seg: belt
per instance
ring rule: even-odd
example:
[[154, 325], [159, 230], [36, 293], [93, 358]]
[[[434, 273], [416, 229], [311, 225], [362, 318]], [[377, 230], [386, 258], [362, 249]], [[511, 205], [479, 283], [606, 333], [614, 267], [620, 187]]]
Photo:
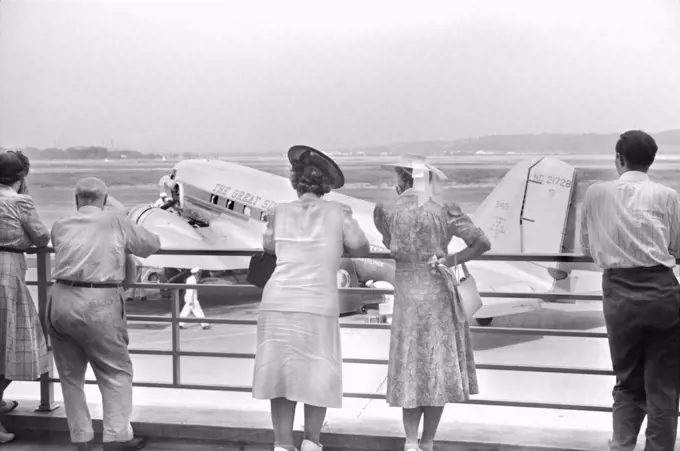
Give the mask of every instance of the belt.
[[55, 282], [59, 284], [65, 285], [70, 287], [87, 288], [117, 288], [121, 286], [123, 282], [91, 282], [77, 281], [73, 281], [62, 279], [56, 279]]
[[673, 269], [664, 265], [654, 265], [656, 266], [644, 267], [632, 267], [612, 268], [608, 268], [604, 269], [603, 273], [608, 275], [613, 274], [618, 274], [622, 275], [629, 274], [639, 274], [659, 272], [672, 272]]
[[25, 250], [14, 248], [2, 246], [0, 246], [0, 252], [14, 253], [19, 254], [24, 254], [25, 252]]

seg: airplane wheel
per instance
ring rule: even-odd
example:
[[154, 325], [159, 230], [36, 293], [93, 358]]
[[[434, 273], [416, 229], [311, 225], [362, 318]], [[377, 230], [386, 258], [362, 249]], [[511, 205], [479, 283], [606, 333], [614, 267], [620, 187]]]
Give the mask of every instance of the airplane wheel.
[[483, 326], [487, 326], [491, 324], [493, 319], [494, 318], [477, 318], [475, 319], [478, 325]]

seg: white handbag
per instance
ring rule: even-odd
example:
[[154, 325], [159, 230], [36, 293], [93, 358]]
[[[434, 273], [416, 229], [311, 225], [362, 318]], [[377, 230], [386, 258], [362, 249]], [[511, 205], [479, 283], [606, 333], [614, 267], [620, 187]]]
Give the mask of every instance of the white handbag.
[[442, 264], [437, 264], [437, 257], [433, 255], [430, 262], [438, 271], [444, 279], [448, 289], [452, 294], [452, 307], [458, 322], [470, 321], [475, 313], [484, 305], [479, 294], [475, 279], [469, 272], [466, 265], [462, 262], [463, 277], [459, 277], [458, 266], [454, 256], [454, 263], [453, 270]]
[[475, 278], [469, 272], [464, 262], [459, 265], [462, 269], [463, 273], [463, 278], [459, 277], [458, 268], [454, 261], [454, 269], [458, 283], [455, 289], [458, 299], [464, 315], [468, 321], [472, 320], [475, 313], [480, 310], [483, 305], [482, 299], [479, 293]]

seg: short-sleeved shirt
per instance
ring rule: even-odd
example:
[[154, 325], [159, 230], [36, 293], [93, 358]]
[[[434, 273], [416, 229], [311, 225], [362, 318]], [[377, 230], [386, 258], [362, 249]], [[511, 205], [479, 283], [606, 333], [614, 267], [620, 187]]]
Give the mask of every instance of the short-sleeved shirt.
[[405, 191], [394, 201], [379, 204], [374, 211], [374, 222], [378, 230], [383, 236], [383, 243], [391, 252], [399, 267], [400, 262], [426, 262], [434, 255], [441, 258], [448, 254], [448, 246], [454, 236], [461, 238], [468, 245], [472, 245], [479, 237], [484, 235], [483, 231], [473, 223], [470, 217], [462, 211], [458, 205], [454, 204], [442, 205], [432, 199], [422, 205], [418, 205], [418, 196], [416, 192], [411, 189]]
[[350, 207], [340, 203], [323, 199], [311, 194], [305, 194], [297, 201], [279, 204], [267, 214], [267, 229], [263, 238], [263, 246], [266, 251], [275, 252], [277, 259], [277, 267], [265, 287], [260, 306], [261, 311], [302, 312], [335, 317], [339, 316], [339, 301], [337, 287], [337, 273], [344, 250], [351, 252], [362, 249], [369, 249], [367, 238], [354, 218]]
[[94, 206], [83, 206], [75, 215], [57, 220], [53, 225], [51, 233], [55, 254], [55, 261], [52, 275], [56, 279], [90, 282], [122, 282], [125, 277], [126, 254], [131, 254], [145, 258], [158, 251], [161, 246], [160, 237], [139, 225], [135, 224], [128, 218], [119, 214], [104, 211]]
[[624, 172], [618, 180], [595, 183], [588, 188], [583, 200], [581, 220], [581, 246], [584, 253], [591, 256], [602, 269], [613, 268], [648, 267], [662, 265], [671, 268], [675, 267], [675, 259], [679, 256], [680, 240], [680, 195], [673, 189], [651, 181], [646, 173], [635, 171]]

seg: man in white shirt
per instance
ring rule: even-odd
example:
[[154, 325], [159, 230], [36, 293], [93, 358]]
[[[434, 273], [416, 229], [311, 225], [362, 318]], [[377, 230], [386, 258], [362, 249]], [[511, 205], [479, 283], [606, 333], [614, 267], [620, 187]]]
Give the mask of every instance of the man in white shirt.
[[[184, 297], [185, 305], [180, 314], [180, 318], [187, 318], [192, 312], [196, 318], [206, 318], [198, 300], [198, 290], [187, 288]], [[192, 268], [190, 277], [186, 280], [186, 284], [198, 284], [200, 268]], [[211, 324], [207, 323], [202, 323], [201, 325], [204, 330], [211, 329]], [[184, 330], [186, 327], [185, 323], [180, 322], [179, 327]]]
[[643, 419], [647, 416], [646, 450], [673, 451], [676, 441], [680, 387], [680, 285], [673, 272], [680, 244], [680, 195], [673, 189], [651, 181], [647, 173], [655, 158], [657, 146], [652, 137], [641, 131], [629, 131], [622, 134], [616, 145], [616, 167], [620, 175], [618, 180], [594, 183], [585, 193], [582, 209], [581, 240], [584, 253], [591, 256], [603, 270], [603, 308], [616, 384], [613, 391], [613, 435], [610, 445], [612, 450], [634, 450]]

